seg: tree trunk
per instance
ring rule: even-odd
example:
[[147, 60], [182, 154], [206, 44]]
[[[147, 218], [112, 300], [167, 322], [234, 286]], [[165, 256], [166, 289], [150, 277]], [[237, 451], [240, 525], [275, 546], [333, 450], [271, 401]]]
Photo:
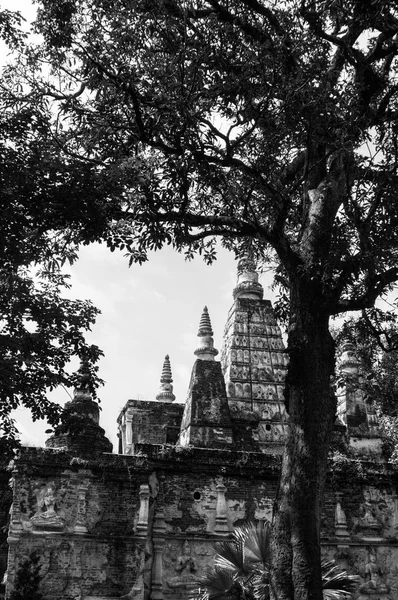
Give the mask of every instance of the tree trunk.
[[274, 514], [272, 552], [272, 597], [278, 600], [322, 600], [320, 545], [320, 522], [322, 498], [326, 476], [329, 444], [336, 411], [336, 402], [331, 390], [330, 379], [334, 371], [334, 343], [328, 328], [329, 316], [319, 284], [302, 277], [299, 282], [293, 282], [291, 286], [291, 317], [289, 329], [288, 348], [290, 363], [286, 384], [286, 400], [289, 417], [289, 426]]

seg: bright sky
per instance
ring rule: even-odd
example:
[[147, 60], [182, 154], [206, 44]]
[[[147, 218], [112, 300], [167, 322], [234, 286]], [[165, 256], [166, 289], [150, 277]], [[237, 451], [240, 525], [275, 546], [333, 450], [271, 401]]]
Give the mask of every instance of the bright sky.
[[[159, 388], [164, 355], [170, 355], [176, 401], [185, 402], [192, 366], [195, 359], [193, 352], [197, 346], [197, 331], [203, 307], [207, 305], [213, 326], [215, 347], [221, 350], [222, 336], [229, 308], [232, 304], [232, 291], [236, 283], [236, 263], [232, 254], [220, 250], [218, 260], [211, 268], [198, 258], [188, 264], [181, 255], [168, 248], [152, 255], [148, 263], [142, 266], [135, 265], [129, 269], [127, 259], [120, 253], [111, 253], [106, 247], [94, 245], [82, 249], [79, 261], [70, 269], [72, 289], [68, 295], [81, 299], [90, 299], [102, 312], [89, 338], [106, 353], [100, 364], [100, 375], [106, 382], [100, 393], [102, 411], [101, 424], [117, 451], [116, 422], [118, 414], [129, 398], [154, 400]], [[32, 423], [26, 411], [18, 410], [16, 414], [25, 444], [44, 445], [46, 424], [42, 422]], [[29, 22], [34, 18], [35, 10], [29, 0], [7, 0], [1, 2], [1, 8], [20, 11]], [[70, 398], [65, 390], [59, 388], [53, 397], [62, 404]], [[270, 298], [270, 291], [266, 290], [265, 297]]]

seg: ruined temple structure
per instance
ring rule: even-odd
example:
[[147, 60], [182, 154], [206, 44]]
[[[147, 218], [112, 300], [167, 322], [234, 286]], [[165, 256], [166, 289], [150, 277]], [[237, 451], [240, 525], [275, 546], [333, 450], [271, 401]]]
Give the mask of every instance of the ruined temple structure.
[[[287, 357], [270, 301], [264, 299], [254, 262], [247, 256], [239, 261], [237, 282], [218, 361], [209, 314], [206, 307], [200, 319], [195, 360], [185, 403], [177, 403], [173, 391], [170, 359], [166, 355], [161, 375], [159, 392], [153, 401], [128, 400], [118, 419], [120, 445], [115, 455], [99, 424], [98, 408], [90, 397], [83, 365], [80, 384], [68, 409], [70, 421], [47, 441], [47, 449], [24, 448], [13, 464], [12, 479], [13, 492], [8, 538], [8, 571], [6, 599], [18, 584], [22, 570], [36, 558], [41, 566], [40, 591], [47, 600], [103, 600], [107, 599], [164, 600], [187, 600], [198, 576], [212, 563], [215, 541], [228, 539], [233, 528], [247, 521], [271, 520], [288, 417], [285, 413], [283, 391]], [[338, 397], [335, 440], [338, 451], [331, 462], [324, 502], [322, 526], [322, 544], [325, 557], [335, 559], [340, 566], [360, 577], [355, 597], [364, 600], [398, 600], [398, 473], [383, 459], [381, 439], [373, 406], [361, 390], [361, 367], [355, 355], [355, 347], [347, 342], [342, 349], [339, 367], [343, 375]]]

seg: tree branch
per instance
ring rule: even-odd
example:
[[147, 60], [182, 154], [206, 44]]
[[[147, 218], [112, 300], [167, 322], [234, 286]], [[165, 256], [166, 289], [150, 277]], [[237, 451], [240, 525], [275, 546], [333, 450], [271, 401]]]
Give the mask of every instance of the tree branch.
[[342, 313], [353, 310], [362, 310], [373, 307], [377, 298], [384, 292], [387, 287], [397, 281], [398, 277], [398, 267], [394, 267], [382, 273], [369, 278], [366, 283], [366, 288], [362, 295], [350, 299], [337, 301], [335, 309], [331, 311], [332, 316]]
[[223, 22], [235, 25], [244, 33], [253, 39], [267, 46], [273, 46], [273, 41], [270, 35], [263, 30], [256, 27], [234, 14], [230, 12], [216, 0], [207, 0], [213, 8], [219, 20]]

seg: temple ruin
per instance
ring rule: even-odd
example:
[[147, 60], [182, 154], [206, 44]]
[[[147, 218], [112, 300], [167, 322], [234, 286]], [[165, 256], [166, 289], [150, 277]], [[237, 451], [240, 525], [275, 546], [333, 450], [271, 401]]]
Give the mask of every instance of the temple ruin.
[[[153, 401], [128, 399], [118, 419], [119, 447], [115, 454], [99, 423], [99, 412], [88, 391], [85, 370], [82, 366], [80, 384], [67, 410], [79, 427], [65, 425], [47, 440], [45, 449], [23, 448], [12, 467], [12, 500], [8, 531], [8, 556], [6, 565], [3, 551], [3, 571], [7, 568], [6, 599], [17, 584], [22, 565], [37, 556], [40, 566], [40, 591], [47, 600], [188, 600], [197, 578], [212, 562], [215, 541], [228, 539], [233, 528], [248, 521], [271, 520], [288, 417], [285, 411], [283, 390], [288, 358], [270, 300], [264, 299], [255, 265], [249, 256], [238, 261], [238, 279], [228, 316], [219, 361], [207, 307], [200, 318], [195, 358], [185, 403], [177, 403], [173, 391], [171, 358], [165, 357], [158, 394]], [[349, 341], [343, 346], [338, 368], [346, 375], [337, 391], [338, 409], [335, 430], [336, 447], [345, 450], [334, 454], [325, 492], [322, 525], [322, 549], [325, 557], [332, 558], [344, 569], [360, 576], [355, 598], [362, 600], [398, 600], [398, 473], [383, 457], [381, 439], [374, 407], [361, 390], [361, 366]]]

